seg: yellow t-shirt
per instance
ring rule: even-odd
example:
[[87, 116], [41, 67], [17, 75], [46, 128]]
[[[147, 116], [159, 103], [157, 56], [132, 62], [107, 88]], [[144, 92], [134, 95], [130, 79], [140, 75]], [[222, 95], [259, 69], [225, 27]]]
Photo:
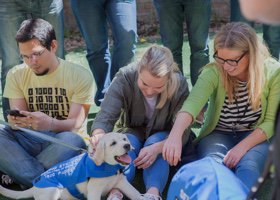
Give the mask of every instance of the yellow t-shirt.
[[[24, 63], [13, 68], [8, 72], [3, 96], [12, 99], [19, 99], [24, 98], [27, 103], [28, 108], [30, 112], [40, 111], [54, 118], [61, 119], [67, 119], [70, 109], [71, 103], [84, 104], [94, 104], [93, 96], [94, 92], [93, 77], [90, 70], [76, 64], [65, 61], [66, 60], [59, 59], [60, 63], [57, 69], [50, 74], [42, 76], [38, 76]], [[87, 120], [85, 120], [83, 126], [75, 132], [79, 133], [83, 137], [87, 137], [86, 124]]]

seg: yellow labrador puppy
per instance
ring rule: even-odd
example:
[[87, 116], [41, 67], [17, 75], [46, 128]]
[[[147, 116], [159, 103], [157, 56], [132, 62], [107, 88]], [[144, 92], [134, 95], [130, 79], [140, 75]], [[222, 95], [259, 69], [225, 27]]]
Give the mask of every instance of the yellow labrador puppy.
[[45, 172], [40, 176], [34, 180], [32, 188], [24, 191], [15, 191], [7, 189], [1, 186], [0, 189], [0, 193], [5, 196], [15, 199], [28, 198], [33, 197], [37, 200], [67, 200], [82, 199], [85, 197], [89, 200], [100, 200], [101, 196], [105, 196], [112, 188], [117, 188], [123, 192], [128, 198], [135, 200], [142, 199], [141, 195], [127, 180], [121, 171], [132, 161], [127, 152], [132, 148], [127, 138], [124, 134], [116, 133], [107, 133], [100, 139], [95, 152], [90, 148], [89, 152], [85, 153], [56, 165]]

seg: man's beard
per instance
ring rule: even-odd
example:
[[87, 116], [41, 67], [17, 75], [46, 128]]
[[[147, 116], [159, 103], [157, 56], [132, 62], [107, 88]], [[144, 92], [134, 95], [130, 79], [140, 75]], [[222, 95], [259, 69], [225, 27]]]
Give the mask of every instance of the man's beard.
[[47, 69], [41, 73], [36, 73], [34, 72], [36, 76], [43, 76], [47, 74], [48, 74], [49, 70], [50, 69]]

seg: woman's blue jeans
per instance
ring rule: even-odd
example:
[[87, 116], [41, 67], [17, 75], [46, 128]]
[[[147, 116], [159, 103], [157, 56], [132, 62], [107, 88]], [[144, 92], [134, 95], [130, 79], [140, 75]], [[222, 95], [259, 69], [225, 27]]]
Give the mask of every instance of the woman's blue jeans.
[[211, 0], [154, 0], [155, 7], [157, 12], [160, 25], [160, 31], [161, 37], [163, 44], [171, 50], [174, 58], [180, 69], [183, 73], [183, 65], [182, 52], [184, 37], [184, 22], [186, 22], [187, 27], [188, 39], [191, 53], [190, 58], [190, 67], [191, 81], [193, 86], [197, 79], [200, 72], [201, 68], [209, 62], [208, 34], [210, 25], [211, 11]]
[[[71, 6], [79, 28], [86, 43], [87, 49], [87, 59], [91, 70], [95, 79], [97, 90], [95, 97], [95, 104], [100, 105], [100, 100], [102, 100], [105, 92], [113, 78], [120, 68], [128, 64], [132, 59], [135, 53], [137, 36], [136, 9], [136, 0], [71, 0]], [[113, 40], [112, 57], [109, 48], [109, 43], [108, 22], [112, 32]]]
[[[44, 19], [49, 22], [53, 26], [56, 33], [56, 37], [58, 41], [58, 48], [57, 55], [62, 58], [64, 58], [64, 33], [63, 4], [62, 0], [1, 0], [0, 7], [0, 25], [1, 29], [0, 34], [0, 50], [2, 57], [1, 80], [2, 88], [2, 92], [5, 86], [7, 72], [13, 67], [21, 62], [17, 43], [15, 39], [16, 34], [19, 28], [21, 23], [25, 20], [29, 18], [40, 18]], [[4, 117], [6, 118], [5, 112], [9, 109], [9, 103], [7, 98], [3, 98], [2, 101]]]
[[[81, 153], [81, 152], [70, 149], [59, 144], [50, 143], [44, 140], [32, 136], [27, 133], [18, 130], [14, 130], [9, 127], [1, 125], [0, 128], [0, 171], [1, 171], [11, 176], [14, 181], [20, 184], [25, 185], [31, 187], [33, 179], [54, 165], [58, 163], [71, 158]], [[51, 136], [71, 145], [82, 148], [85, 148], [86, 146], [83, 140], [80, 136], [75, 133], [71, 132], [63, 132], [59, 133], [47, 132], [43, 132], [47, 135]]]
[[[250, 134], [251, 134], [251, 131], [237, 132], [235, 133], [231, 132], [227, 132], [215, 130], [210, 134], [201, 140], [198, 145], [197, 149], [198, 157], [201, 158], [208, 156], [214, 158], [217, 162], [222, 163], [224, 158], [228, 151], [234, 147], [238, 143]], [[250, 149], [242, 158], [235, 168], [234, 171], [237, 177], [250, 189], [256, 182], [258, 178], [262, 173], [267, 156], [268, 152], [269, 142], [265, 141]]]
[[[158, 188], [161, 194], [164, 189], [166, 185], [168, 180], [169, 170], [169, 164], [163, 158], [161, 154], [160, 154], [151, 166], [145, 169], [143, 169], [143, 173], [144, 183], [147, 191], [150, 187], [154, 187]], [[135, 160], [139, 153], [141, 149], [142, 148], [153, 144], [162, 141], [166, 139], [169, 133], [170, 132], [158, 132], [154, 134], [147, 138], [145, 142], [141, 142], [135, 135], [127, 133], [128, 134], [126, 134], [131, 144], [134, 148], [134, 149], [129, 152], [130, 157], [134, 160]], [[134, 179], [135, 173], [135, 167], [133, 163], [131, 163], [125, 170], [125, 174], [128, 179], [130, 182]]]

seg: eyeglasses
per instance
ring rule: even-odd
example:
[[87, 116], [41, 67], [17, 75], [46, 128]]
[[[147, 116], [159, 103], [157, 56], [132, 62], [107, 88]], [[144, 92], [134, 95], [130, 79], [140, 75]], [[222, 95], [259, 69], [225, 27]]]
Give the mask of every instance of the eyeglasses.
[[23, 60], [27, 61], [25, 60], [29, 61], [31, 59], [37, 59], [45, 52], [46, 48], [42, 49], [41, 51], [32, 53], [32, 54], [28, 56], [26, 55], [20, 55], [21, 60]]
[[229, 64], [231, 66], [237, 66], [240, 61], [247, 53], [248, 52], [243, 53], [240, 57], [240, 58], [236, 60], [230, 59], [224, 59], [217, 56], [217, 52], [215, 52], [215, 55], [214, 53], [213, 57], [217, 63], [224, 65], [222, 64], [226, 63]]

